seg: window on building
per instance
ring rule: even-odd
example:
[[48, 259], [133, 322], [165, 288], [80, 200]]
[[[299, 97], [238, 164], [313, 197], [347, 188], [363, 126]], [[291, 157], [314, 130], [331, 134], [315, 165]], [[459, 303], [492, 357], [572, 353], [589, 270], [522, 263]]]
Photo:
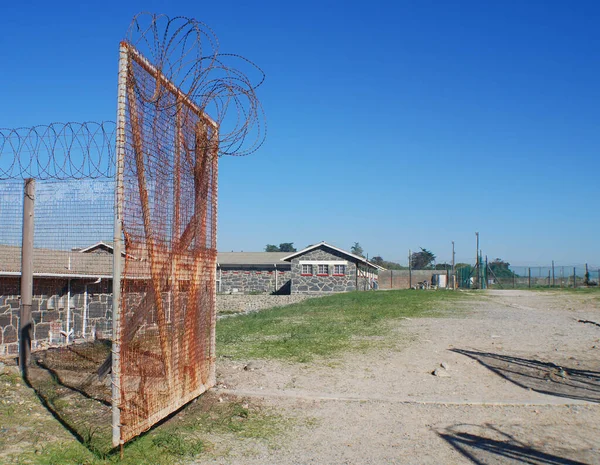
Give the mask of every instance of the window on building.
[[303, 264], [302, 266], [302, 270], [301, 274], [304, 275], [313, 275], [313, 269], [312, 265], [308, 264]]
[[319, 264], [318, 267], [318, 275], [328, 275], [329, 273], [329, 266], [325, 264]]
[[344, 265], [334, 265], [333, 275], [345, 275], [346, 273], [346, 266]]

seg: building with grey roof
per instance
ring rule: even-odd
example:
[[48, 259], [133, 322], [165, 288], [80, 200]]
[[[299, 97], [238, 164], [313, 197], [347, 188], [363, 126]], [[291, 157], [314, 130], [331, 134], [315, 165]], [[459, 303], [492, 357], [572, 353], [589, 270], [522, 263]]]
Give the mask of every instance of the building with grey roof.
[[[112, 329], [112, 281], [113, 247], [111, 242], [99, 242], [86, 248], [70, 250], [33, 249], [33, 274], [34, 278], [32, 316], [32, 349], [63, 341], [67, 332], [71, 338], [110, 337]], [[350, 253], [325, 242], [321, 242], [294, 253], [284, 252], [219, 252], [217, 257], [216, 284], [218, 293], [312, 294], [319, 295], [330, 293], [372, 289], [377, 287], [377, 273], [381, 268], [362, 257]], [[17, 333], [20, 305], [21, 248], [16, 246], [0, 245], [0, 355], [17, 353]], [[134, 279], [140, 280], [149, 279], [149, 269], [144, 257], [137, 257], [131, 251], [137, 275]]]

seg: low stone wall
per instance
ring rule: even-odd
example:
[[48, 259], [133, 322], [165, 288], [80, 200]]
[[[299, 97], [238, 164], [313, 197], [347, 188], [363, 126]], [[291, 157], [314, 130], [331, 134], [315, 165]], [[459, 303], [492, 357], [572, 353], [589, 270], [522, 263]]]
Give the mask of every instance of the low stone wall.
[[222, 314], [248, 312], [280, 306], [288, 305], [302, 301], [311, 297], [306, 295], [222, 295], [217, 295], [216, 301], [217, 313]]

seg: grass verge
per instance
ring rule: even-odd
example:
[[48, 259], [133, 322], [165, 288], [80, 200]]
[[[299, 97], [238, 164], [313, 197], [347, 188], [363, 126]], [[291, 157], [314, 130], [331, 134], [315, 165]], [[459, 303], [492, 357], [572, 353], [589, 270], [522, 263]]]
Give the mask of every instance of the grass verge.
[[253, 359], [276, 359], [307, 363], [317, 357], [326, 357], [347, 350], [368, 348], [391, 331], [388, 322], [402, 318], [414, 318], [438, 315], [471, 294], [467, 293], [446, 291], [427, 292], [410, 290], [346, 293], [311, 299], [292, 305], [270, 309], [220, 320], [217, 325], [217, 355], [234, 358]]
[[[170, 465], [188, 463], [200, 456], [218, 457], [227, 454], [228, 450], [224, 445], [250, 438], [258, 439], [268, 447], [276, 447], [273, 439], [283, 433], [290, 425], [291, 420], [282, 417], [271, 410], [235, 397], [219, 397], [211, 392], [205, 394], [150, 431], [125, 445], [123, 461], [116, 451], [101, 452], [97, 447], [91, 449], [74, 438], [44, 409], [30, 389], [23, 384], [18, 375], [0, 375], [3, 389], [7, 395], [0, 404], [1, 444], [0, 463], [20, 465]], [[72, 406], [72, 414], [76, 415], [76, 406]]]
[[569, 295], [582, 298], [583, 300], [590, 301], [596, 303], [600, 303], [600, 286], [594, 286], [592, 287], [565, 288], [555, 287], [535, 287], [527, 290], [538, 292], [547, 293], [552, 293]]

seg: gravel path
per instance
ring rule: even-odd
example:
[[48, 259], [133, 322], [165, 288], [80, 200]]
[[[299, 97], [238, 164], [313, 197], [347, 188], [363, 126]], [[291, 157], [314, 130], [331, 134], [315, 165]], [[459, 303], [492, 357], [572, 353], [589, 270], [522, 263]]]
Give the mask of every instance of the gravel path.
[[232, 447], [229, 455], [200, 463], [246, 464], [422, 464], [512, 463], [557, 464], [600, 463], [600, 326], [578, 320], [600, 322], [600, 308], [593, 296], [568, 293], [513, 291], [487, 291], [477, 303], [468, 304], [470, 308], [442, 318], [403, 320], [394, 327], [398, 342], [393, 349], [348, 355], [336, 362], [305, 365], [258, 361], [241, 363], [221, 362], [219, 366], [219, 392], [252, 398], [286, 415], [300, 420], [277, 446], [250, 440]]

